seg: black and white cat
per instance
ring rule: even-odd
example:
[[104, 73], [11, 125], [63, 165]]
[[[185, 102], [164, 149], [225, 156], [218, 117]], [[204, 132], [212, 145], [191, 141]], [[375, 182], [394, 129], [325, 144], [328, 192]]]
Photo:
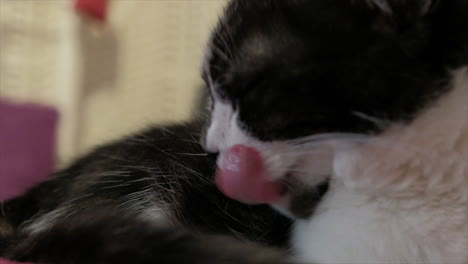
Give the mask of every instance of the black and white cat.
[[[468, 263], [468, 0], [377, 0], [363, 1], [325, 0], [258, 0], [238, 0], [231, 2], [207, 49], [203, 73], [212, 95], [211, 121], [205, 140], [205, 150], [219, 154], [216, 181], [220, 189], [229, 197], [248, 203], [269, 203], [286, 214], [297, 218], [292, 237], [292, 246], [299, 260], [325, 263]], [[328, 187], [328, 191], [310, 218], [319, 197]]]
[[[212, 97], [210, 116], [203, 145], [208, 152], [217, 153], [217, 167], [213, 157], [205, 156], [193, 136], [201, 130], [199, 123], [153, 129], [99, 149], [82, 159], [50, 181], [30, 191], [27, 195], [3, 204], [4, 217], [0, 217], [0, 241], [7, 241], [7, 253], [17, 259], [49, 263], [286, 263], [278, 252], [225, 238], [214, 238], [204, 233], [220, 233], [269, 244], [284, 244], [288, 235], [288, 221], [264, 206], [247, 206], [233, 200], [249, 204], [269, 204], [295, 220], [291, 244], [293, 257], [303, 262], [334, 263], [468, 263], [468, 2], [464, 0], [231, 0], [211, 39], [205, 56], [204, 75]], [[215, 173], [217, 185], [231, 200], [220, 194], [211, 180]]]

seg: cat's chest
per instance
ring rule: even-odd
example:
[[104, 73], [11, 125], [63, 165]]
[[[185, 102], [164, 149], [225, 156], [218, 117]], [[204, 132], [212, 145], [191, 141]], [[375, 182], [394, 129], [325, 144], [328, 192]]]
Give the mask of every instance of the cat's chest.
[[[468, 245], [465, 235], [468, 230], [467, 224], [460, 220], [464, 218], [462, 204], [451, 208], [443, 208], [428, 210], [424, 205], [420, 211], [416, 204], [423, 204], [423, 200], [411, 200], [401, 203], [390, 200], [381, 199], [377, 201], [369, 197], [338, 186], [333, 189], [325, 196], [314, 217], [308, 220], [297, 221], [294, 227], [291, 241], [293, 250], [300, 261], [323, 263], [462, 263], [468, 256], [462, 245]], [[408, 206], [412, 204], [416, 207], [404, 209], [399, 207]]]

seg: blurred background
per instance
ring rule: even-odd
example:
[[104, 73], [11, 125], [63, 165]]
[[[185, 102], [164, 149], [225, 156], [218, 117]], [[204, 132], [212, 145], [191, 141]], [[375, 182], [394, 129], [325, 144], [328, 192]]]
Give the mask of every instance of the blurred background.
[[35, 102], [57, 109], [59, 115], [58, 128], [58, 161], [63, 163], [95, 146], [155, 123], [184, 120], [189, 117], [202, 82], [199, 74], [203, 48], [222, 8], [226, 1], [222, 0], [109, 0], [105, 7], [105, 18], [100, 17], [91, 10], [77, 8], [77, 0], [0, 0], [0, 98], [15, 102]]
[[200, 76], [200, 66], [204, 47], [226, 0], [0, 0], [0, 201], [11, 188], [12, 182], [28, 182], [20, 178], [45, 177], [54, 169], [66, 165], [71, 160], [96, 146], [118, 138], [153, 124], [184, 120], [190, 117], [200, 90], [203, 86]]

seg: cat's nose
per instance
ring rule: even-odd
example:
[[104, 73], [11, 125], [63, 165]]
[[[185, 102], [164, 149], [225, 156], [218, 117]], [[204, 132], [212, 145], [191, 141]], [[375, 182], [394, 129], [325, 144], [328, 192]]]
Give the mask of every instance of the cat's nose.
[[202, 146], [205, 152], [210, 153], [216, 153], [220, 152], [220, 147], [219, 149], [218, 144], [215, 143], [215, 141], [208, 139], [210, 138], [205, 138], [202, 142]]
[[200, 138], [200, 143], [204, 151], [209, 154], [216, 154], [220, 151], [219, 150], [216, 145], [216, 144], [213, 143], [213, 141], [208, 139], [208, 128], [205, 128]]
[[219, 153], [218, 148], [214, 146], [216, 145], [211, 144], [210, 145], [206, 139], [200, 142], [202, 147], [205, 152], [211, 155], [213, 155]]

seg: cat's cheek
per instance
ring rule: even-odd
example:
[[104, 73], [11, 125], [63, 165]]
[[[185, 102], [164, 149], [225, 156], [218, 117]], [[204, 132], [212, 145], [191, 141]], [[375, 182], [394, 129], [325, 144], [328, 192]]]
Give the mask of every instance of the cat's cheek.
[[[304, 160], [305, 156], [314, 155], [313, 161], [317, 161], [315, 151], [311, 153], [300, 151], [294, 146], [282, 141], [274, 141], [266, 142], [258, 139], [250, 135], [247, 130], [240, 125], [239, 116], [238, 112], [233, 110], [232, 106], [228, 103], [216, 101], [211, 115], [211, 122], [208, 126], [204, 143], [205, 150], [212, 153], [219, 153], [218, 159], [221, 159], [226, 152], [232, 147], [236, 145], [241, 145], [248, 146], [257, 150], [261, 153], [267, 168], [268, 173], [270, 180], [279, 180], [283, 178], [293, 169], [303, 172], [311, 166], [318, 168], [323, 167], [322, 162], [315, 166], [315, 162], [308, 161], [301, 165], [299, 163], [300, 160]], [[220, 164], [220, 160], [218, 160], [218, 165]]]

